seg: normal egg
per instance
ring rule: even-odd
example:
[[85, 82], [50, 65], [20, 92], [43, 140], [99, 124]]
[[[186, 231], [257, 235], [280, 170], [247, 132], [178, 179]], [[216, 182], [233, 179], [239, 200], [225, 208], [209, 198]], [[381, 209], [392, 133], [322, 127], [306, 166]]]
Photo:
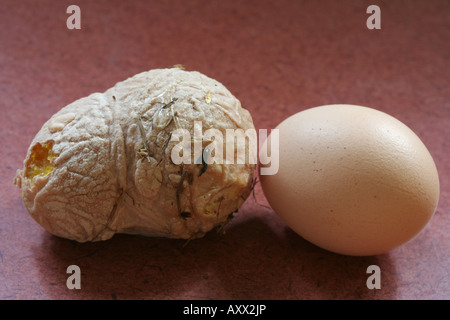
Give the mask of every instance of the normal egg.
[[[326, 105], [305, 110], [291, 116], [277, 126], [279, 137], [278, 145], [279, 167], [277, 174], [259, 175], [265, 196], [273, 209], [289, 227], [305, 239], [322, 248], [340, 254], [359, 256], [375, 255], [385, 253], [411, 240], [428, 224], [436, 209], [439, 197], [439, 181], [437, 169], [430, 153], [417, 135], [403, 123], [386, 113], [367, 107], [351, 105]], [[272, 158], [277, 149], [269, 137], [263, 147], [272, 150]]]

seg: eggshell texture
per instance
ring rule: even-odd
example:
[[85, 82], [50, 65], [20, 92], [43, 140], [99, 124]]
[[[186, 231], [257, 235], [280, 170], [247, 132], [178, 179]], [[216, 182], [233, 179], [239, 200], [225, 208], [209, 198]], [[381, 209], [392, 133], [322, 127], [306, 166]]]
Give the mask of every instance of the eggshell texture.
[[293, 115], [282, 122], [279, 126], [279, 169], [275, 175], [259, 175], [265, 196], [275, 212], [299, 235], [318, 246], [330, 251], [346, 255], [365, 256], [385, 253], [407, 242], [420, 232], [433, 216], [439, 197], [439, 181], [437, 169], [431, 155], [419, 137], [399, 120], [383, 112], [367, 107], [351, 105], [328, 105], [308, 109]]

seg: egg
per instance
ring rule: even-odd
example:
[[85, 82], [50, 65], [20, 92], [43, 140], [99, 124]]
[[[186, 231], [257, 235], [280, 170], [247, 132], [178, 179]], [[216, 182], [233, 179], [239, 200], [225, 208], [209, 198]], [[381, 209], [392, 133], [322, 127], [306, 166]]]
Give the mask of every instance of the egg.
[[[362, 106], [341, 104], [320, 106], [305, 110], [288, 117], [277, 126], [279, 137], [277, 141], [268, 137], [259, 151], [267, 150], [278, 157], [279, 167], [277, 173], [260, 175], [262, 189], [271, 207], [291, 229], [310, 242], [326, 250], [345, 255], [356, 256], [368, 256], [386, 253], [412, 239], [428, 224], [436, 209], [439, 197], [439, 179], [436, 166], [430, 153], [422, 141], [411, 129], [394, 117], [375, 109]], [[261, 168], [268, 165], [260, 163]]]

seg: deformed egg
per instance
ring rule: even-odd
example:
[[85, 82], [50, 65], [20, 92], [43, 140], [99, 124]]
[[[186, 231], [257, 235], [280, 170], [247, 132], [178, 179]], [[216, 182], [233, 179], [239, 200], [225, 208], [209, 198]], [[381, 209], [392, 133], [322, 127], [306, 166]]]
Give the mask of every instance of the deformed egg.
[[[375, 255], [385, 253], [411, 240], [428, 224], [436, 209], [439, 196], [439, 181], [437, 169], [430, 153], [417, 135], [403, 123], [386, 113], [367, 107], [351, 105], [326, 105], [305, 110], [289, 117], [279, 124], [279, 169], [276, 174], [259, 176], [265, 196], [273, 209], [289, 227], [305, 239], [322, 248], [340, 254], [359, 256]], [[276, 151], [271, 145], [263, 146]]]

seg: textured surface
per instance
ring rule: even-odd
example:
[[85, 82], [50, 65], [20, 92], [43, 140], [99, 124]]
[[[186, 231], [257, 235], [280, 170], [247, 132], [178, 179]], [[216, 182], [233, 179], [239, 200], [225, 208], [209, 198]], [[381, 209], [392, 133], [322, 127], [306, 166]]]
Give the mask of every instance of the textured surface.
[[[255, 156], [252, 163], [212, 164], [202, 171], [202, 161], [210, 162], [201, 155], [210, 143], [196, 143], [198, 131], [204, 132], [212, 127], [226, 137], [226, 130], [255, 130], [249, 111], [241, 107], [239, 101], [220, 83], [196, 71], [187, 71], [176, 68], [164, 68], [143, 72], [118, 83], [104, 93], [95, 93], [67, 105], [50, 118], [39, 131], [30, 146], [23, 169], [18, 171], [15, 182], [21, 189], [25, 206], [33, 218], [48, 231], [56, 236], [81, 242], [107, 240], [117, 233], [184, 239], [200, 238], [204, 233], [229, 221], [229, 216], [241, 206], [251, 192], [256, 162]], [[187, 143], [189, 148], [193, 140], [192, 153], [183, 152], [183, 159], [172, 158], [180, 144]], [[248, 153], [250, 148], [244, 149], [237, 146], [232, 156]], [[184, 130], [182, 136], [177, 129]]]
[[[450, 128], [450, 19], [449, 1], [376, 1], [381, 9], [381, 30], [367, 30], [366, 25], [368, 1], [209, 1], [75, 1], [81, 9], [81, 30], [67, 30], [66, 25], [68, 1], [4, 0], [0, 9], [0, 143], [2, 147], [0, 174], [0, 299], [242, 299], [450, 299], [450, 238], [449, 231], [450, 164], [448, 160]], [[434, 157], [441, 178], [441, 196], [437, 212], [425, 230], [407, 244], [385, 255], [358, 258], [336, 255], [317, 248], [290, 231], [267, 205], [259, 186], [222, 234], [211, 233], [202, 239], [189, 242], [131, 236], [116, 236], [107, 242], [80, 244], [50, 236], [29, 216], [20, 198], [20, 192], [12, 183], [16, 170], [21, 167], [29, 143], [45, 121], [63, 106], [93, 92], [102, 92], [118, 81], [145, 70], [170, 66], [182, 63], [189, 70], [197, 70], [223, 83], [252, 114], [257, 129], [272, 128], [289, 115], [309, 107], [334, 103], [347, 103], [374, 107], [397, 117], [419, 135]], [[68, 290], [66, 268], [74, 264], [81, 268], [81, 290]], [[368, 290], [366, 268], [374, 264], [381, 268], [381, 290]]]

